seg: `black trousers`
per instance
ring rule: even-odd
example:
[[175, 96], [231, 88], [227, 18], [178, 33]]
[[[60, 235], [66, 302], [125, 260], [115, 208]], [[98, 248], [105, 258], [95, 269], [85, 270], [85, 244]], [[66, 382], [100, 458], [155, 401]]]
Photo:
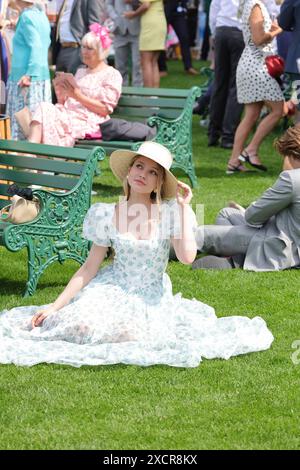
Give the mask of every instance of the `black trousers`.
[[57, 55], [56, 62], [56, 70], [65, 72], [75, 74], [77, 70], [82, 64], [80, 53], [80, 47], [76, 48], [69, 47], [65, 48], [60, 47]]
[[222, 136], [222, 142], [233, 142], [236, 129], [240, 121], [243, 105], [237, 103], [236, 74], [237, 65], [244, 48], [244, 43], [242, 33], [238, 28], [230, 27], [219, 27], [216, 29], [215, 42], [215, 76], [213, 89], [210, 106], [210, 123], [208, 133], [211, 138], [217, 138]]
[[[173, 27], [178, 38], [180, 43], [181, 53], [184, 66], [185, 70], [189, 70], [192, 66], [192, 62], [189, 43], [189, 33], [188, 28], [187, 17], [185, 13], [180, 13], [178, 14], [176, 13], [166, 17], [168, 25], [169, 23]], [[159, 67], [160, 71], [167, 70], [166, 63], [166, 57], [164, 52], [160, 57]]]

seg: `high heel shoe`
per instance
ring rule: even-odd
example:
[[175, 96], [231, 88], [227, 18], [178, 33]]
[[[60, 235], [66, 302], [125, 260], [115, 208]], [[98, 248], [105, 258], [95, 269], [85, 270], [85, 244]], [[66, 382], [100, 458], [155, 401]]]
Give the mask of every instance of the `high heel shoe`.
[[267, 171], [267, 167], [262, 164], [253, 163], [251, 160], [251, 157], [245, 149], [240, 155], [238, 158], [242, 162], [250, 164], [252, 167], [257, 169], [261, 171]]
[[230, 163], [229, 162], [227, 167], [226, 174], [229, 175], [230, 175], [238, 173], [244, 173], [248, 171], [241, 163], [237, 165], [236, 166]]

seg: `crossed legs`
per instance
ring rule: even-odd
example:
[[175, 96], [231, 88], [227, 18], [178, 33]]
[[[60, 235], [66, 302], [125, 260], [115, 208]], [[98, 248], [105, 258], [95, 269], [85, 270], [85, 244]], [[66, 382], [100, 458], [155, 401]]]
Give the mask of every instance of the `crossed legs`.
[[223, 257], [232, 257], [233, 264], [237, 267], [243, 267], [244, 259], [252, 237], [256, 234], [258, 229], [246, 225], [244, 214], [243, 212], [234, 208], [228, 207], [221, 210], [217, 217], [215, 225], [206, 225], [202, 227], [198, 227], [196, 234], [197, 247], [201, 252]]

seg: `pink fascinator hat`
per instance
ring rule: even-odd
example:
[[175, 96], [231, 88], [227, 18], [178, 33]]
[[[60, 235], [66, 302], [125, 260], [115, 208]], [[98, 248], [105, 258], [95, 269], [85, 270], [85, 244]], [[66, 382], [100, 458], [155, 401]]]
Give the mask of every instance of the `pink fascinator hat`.
[[89, 31], [93, 33], [100, 39], [101, 45], [103, 50], [106, 50], [110, 48], [112, 41], [110, 37], [108, 28], [97, 23], [94, 23], [89, 26]]

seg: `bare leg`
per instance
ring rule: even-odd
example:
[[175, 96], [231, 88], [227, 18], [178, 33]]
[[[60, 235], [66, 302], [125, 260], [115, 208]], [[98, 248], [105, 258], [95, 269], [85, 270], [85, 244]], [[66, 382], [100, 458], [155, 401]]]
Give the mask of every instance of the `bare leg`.
[[28, 138], [28, 141], [34, 143], [41, 143], [42, 141], [42, 126], [39, 122], [35, 121], [32, 121], [30, 125], [30, 130]]
[[257, 103], [251, 103], [245, 105], [245, 114], [236, 131], [234, 140], [234, 144], [231, 157], [230, 158], [228, 164], [232, 166], [237, 166], [241, 163], [238, 158], [242, 151], [245, 143], [251, 131], [259, 117], [263, 105], [262, 101]]
[[265, 103], [270, 109], [271, 107], [271, 112], [262, 120], [258, 126], [254, 135], [251, 141], [245, 150], [246, 150], [251, 157], [251, 161], [256, 164], [261, 164], [257, 155], [258, 155], [259, 148], [263, 140], [272, 130], [276, 124], [283, 115], [284, 105], [284, 101], [274, 102], [269, 101]]
[[141, 51], [141, 62], [143, 77], [144, 86], [147, 87], [153, 87], [153, 75], [152, 58], [153, 52], [149, 51]]
[[159, 55], [159, 51], [157, 51], [153, 53], [152, 63], [153, 73], [153, 87], [158, 88], [159, 88], [160, 84], [160, 76], [158, 62]]

